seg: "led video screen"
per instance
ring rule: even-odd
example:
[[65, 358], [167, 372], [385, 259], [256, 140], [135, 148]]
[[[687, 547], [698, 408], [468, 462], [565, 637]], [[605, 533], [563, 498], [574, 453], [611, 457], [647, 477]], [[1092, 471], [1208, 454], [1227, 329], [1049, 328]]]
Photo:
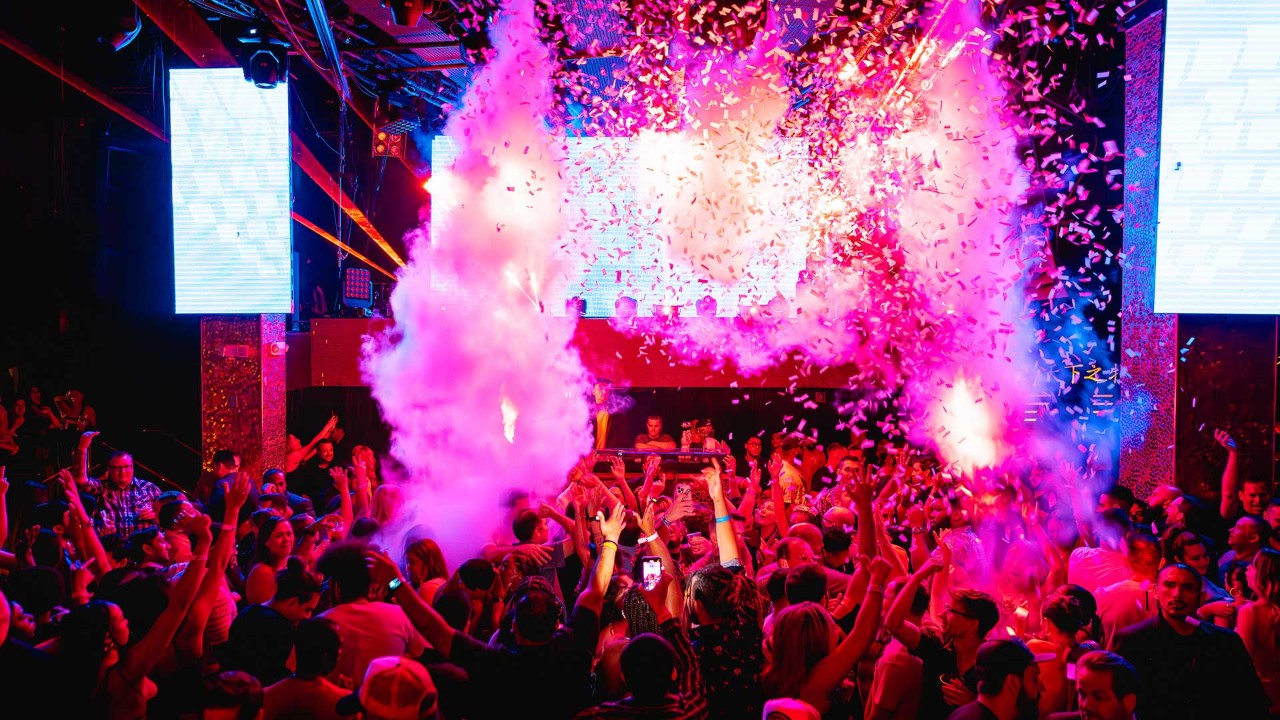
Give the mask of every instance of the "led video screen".
[[223, 69], [176, 69], [170, 71], [169, 100], [171, 131], [172, 183], [176, 312], [180, 314], [262, 314], [291, 312], [290, 142], [287, 85], [263, 90], [246, 81], [240, 68]]

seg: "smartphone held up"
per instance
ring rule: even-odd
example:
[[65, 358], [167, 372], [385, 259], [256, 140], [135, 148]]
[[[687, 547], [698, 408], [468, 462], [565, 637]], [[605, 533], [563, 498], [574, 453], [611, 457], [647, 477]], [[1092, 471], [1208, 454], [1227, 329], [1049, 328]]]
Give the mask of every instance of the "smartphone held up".
[[654, 556], [644, 556], [641, 560], [641, 581], [645, 590], [652, 590], [658, 585], [661, 579], [662, 571], [662, 567], [661, 558]]

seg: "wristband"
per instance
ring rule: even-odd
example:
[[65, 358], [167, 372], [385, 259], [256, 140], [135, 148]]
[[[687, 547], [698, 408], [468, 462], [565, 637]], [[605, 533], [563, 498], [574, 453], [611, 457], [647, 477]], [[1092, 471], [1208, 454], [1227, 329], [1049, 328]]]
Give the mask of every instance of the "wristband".
[[605, 546], [612, 545], [617, 552], [618, 548], [618, 543], [613, 540], [605, 540], [600, 544], [602, 551]]
[[912, 528], [910, 532], [914, 535], [918, 535], [925, 534], [928, 530], [925, 528]]
[[388, 582], [387, 587], [389, 593], [393, 592], [401, 587], [405, 583], [401, 578], [397, 577]]
[[875, 593], [884, 594], [886, 591], [886, 587], [882, 585], [873, 585], [868, 588], [867, 593]]
[[732, 515], [726, 515], [724, 516], [720, 516], [715, 518], [715, 523], [719, 524], [721, 523], [728, 522], [732, 519]]
[[661, 524], [665, 526], [670, 527], [671, 525], [666, 516], [664, 514], [664, 516], [661, 520]]
[[651, 535], [640, 538], [639, 542], [646, 544], [653, 541], [659, 539], [659, 535], [656, 531]]

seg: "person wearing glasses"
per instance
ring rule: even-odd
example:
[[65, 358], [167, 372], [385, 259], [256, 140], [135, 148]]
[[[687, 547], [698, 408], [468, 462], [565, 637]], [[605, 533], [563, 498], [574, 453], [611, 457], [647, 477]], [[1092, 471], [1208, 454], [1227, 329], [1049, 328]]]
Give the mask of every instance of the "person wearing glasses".
[[[986, 593], [969, 589], [959, 589], [950, 593], [950, 602], [939, 611], [941, 629], [923, 629], [906, 620], [916, 594], [920, 587], [934, 575], [943, 572], [937, 579], [945, 579], [945, 574], [950, 572], [950, 557], [943, 559], [932, 559], [910, 577], [899, 591], [885, 619], [885, 627], [911, 654], [922, 661], [923, 673], [920, 690], [920, 719], [925, 720], [942, 720], [957, 708], [977, 699], [979, 673], [976, 667], [979, 648], [1001, 618], [997, 603]], [[947, 583], [933, 583], [936, 590]], [[933, 597], [931, 602], [938, 603], [940, 598]]]
[[134, 459], [128, 452], [118, 451], [112, 454], [107, 463], [107, 473], [104, 479], [89, 478], [83, 489], [98, 499], [93, 516], [95, 527], [101, 534], [116, 533], [126, 537], [138, 530], [158, 526], [153, 502], [160, 494], [159, 487], [134, 475]]

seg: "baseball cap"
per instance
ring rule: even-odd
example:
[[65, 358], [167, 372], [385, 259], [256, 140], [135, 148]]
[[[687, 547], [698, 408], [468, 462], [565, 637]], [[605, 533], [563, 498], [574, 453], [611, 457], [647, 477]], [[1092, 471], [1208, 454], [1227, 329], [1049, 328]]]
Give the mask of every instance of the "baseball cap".
[[429, 711], [435, 706], [437, 697], [436, 687], [425, 667], [411, 658], [392, 656], [383, 656], [370, 661], [358, 691], [339, 700], [336, 709], [339, 714], [348, 715], [362, 712], [367, 720], [419, 720], [423, 715], [424, 708]]
[[821, 720], [821, 716], [814, 707], [804, 701], [792, 698], [776, 698], [767, 701], [763, 707], [763, 720]]
[[1035, 654], [1021, 639], [999, 639], [985, 642], [978, 649], [975, 668], [978, 675], [980, 689], [985, 685], [995, 686], [1003, 683], [1005, 678], [1011, 675], [1020, 675], [1032, 664], [1049, 661], [1057, 658], [1054, 653]]

